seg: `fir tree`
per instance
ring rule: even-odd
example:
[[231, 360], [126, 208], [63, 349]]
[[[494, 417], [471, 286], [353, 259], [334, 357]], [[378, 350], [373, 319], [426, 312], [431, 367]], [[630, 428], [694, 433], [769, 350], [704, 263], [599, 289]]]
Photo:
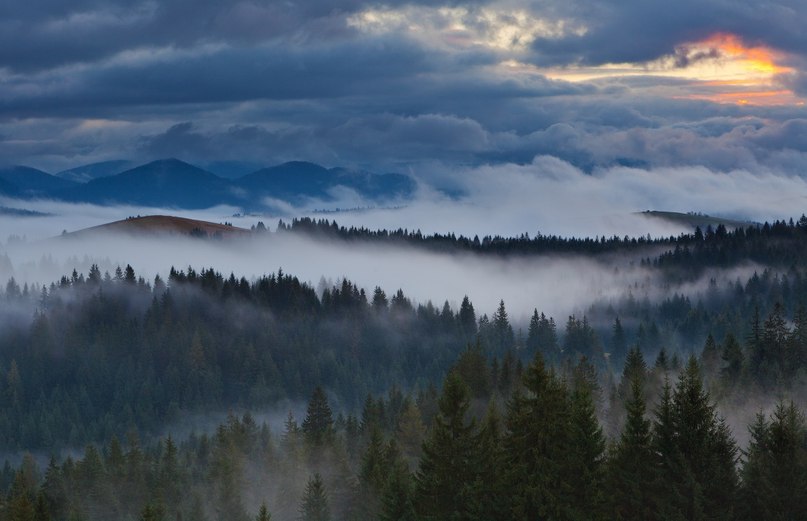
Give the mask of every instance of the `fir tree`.
[[332, 413], [324, 391], [321, 386], [317, 386], [314, 391], [307, 407], [307, 414], [302, 425], [302, 429], [306, 442], [312, 447], [320, 447], [333, 441], [334, 437], [334, 430]]
[[760, 414], [750, 429], [751, 437], [746, 459], [742, 469], [742, 483], [740, 507], [742, 519], [763, 521], [804, 519], [807, 514], [807, 498], [803, 492], [807, 487], [807, 428], [803, 415], [792, 402], [786, 404], [779, 402], [769, 422]]
[[423, 447], [423, 454], [416, 477], [415, 505], [424, 520], [438, 520], [464, 519], [468, 516], [469, 500], [469, 480], [473, 481], [472, 470], [469, 465], [474, 449], [474, 424], [466, 419], [469, 403], [469, 392], [465, 383], [454, 373], [450, 373], [445, 381], [443, 391], [439, 401], [439, 413], [435, 420], [431, 433]]
[[299, 521], [330, 521], [331, 518], [327, 495], [323, 481], [319, 473], [315, 473], [308, 481], [301, 501], [299, 510], [300, 514]]
[[733, 386], [739, 382], [742, 375], [744, 364], [744, 357], [741, 346], [733, 334], [729, 332], [724, 339], [721, 358], [723, 362], [723, 366], [721, 370], [721, 377], [726, 385]]
[[613, 519], [619, 521], [651, 521], [656, 520], [652, 489], [649, 485], [655, 481], [653, 452], [651, 446], [650, 421], [645, 417], [646, 409], [642, 382], [637, 376], [630, 381], [630, 397], [625, 406], [627, 415], [624, 429], [612, 452], [608, 469], [609, 510]]
[[520, 520], [545, 519], [564, 519], [569, 505], [569, 485], [564, 479], [564, 468], [568, 453], [570, 417], [568, 398], [566, 388], [553, 371], [547, 369], [539, 353], [524, 372], [524, 391], [517, 390], [509, 401], [506, 423], [508, 434], [504, 439], [504, 454], [511, 505], [510, 510], [511, 519]]
[[259, 511], [256, 517], [256, 521], [270, 521], [271, 519], [271, 515], [268, 511], [268, 509], [265, 503], [262, 503], [260, 507]]

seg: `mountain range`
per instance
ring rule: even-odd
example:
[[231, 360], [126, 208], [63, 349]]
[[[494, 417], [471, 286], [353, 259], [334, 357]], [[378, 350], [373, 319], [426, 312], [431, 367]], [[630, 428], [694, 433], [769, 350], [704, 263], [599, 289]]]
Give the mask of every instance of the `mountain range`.
[[304, 204], [312, 200], [327, 201], [334, 200], [339, 187], [351, 190], [368, 200], [381, 202], [410, 197], [415, 189], [415, 181], [407, 175], [391, 173], [380, 174], [344, 168], [328, 168], [309, 162], [295, 161], [261, 169], [234, 179], [220, 176], [197, 166], [175, 159], [162, 159], [131, 168], [131, 163], [126, 161], [107, 161], [63, 171], [53, 175], [43, 171], [23, 166], [0, 168], [0, 195], [22, 198], [35, 198], [106, 205], [121, 204], [189, 209], [200, 209], [222, 204], [234, 205], [248, 211], [264, 209], [278, 201], [295, 204]]

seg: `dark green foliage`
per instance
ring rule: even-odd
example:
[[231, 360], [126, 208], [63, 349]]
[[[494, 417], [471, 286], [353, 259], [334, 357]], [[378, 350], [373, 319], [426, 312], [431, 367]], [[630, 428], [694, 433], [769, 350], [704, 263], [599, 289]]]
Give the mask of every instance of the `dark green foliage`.
[[751, 439], [742, 471], [741, 501], [739, 501], [740, 519], [766, 521], [804, 519], [807, 514], [807, 498], [804, 493], [807, 488], [807, 425], [801, 412], [791, 402], [778, 404], [769, 421], [761, 414], [750, 428]]
[[570, 426], [568, 452], [564, 470], [569, 487], [571, 510], [568, 518], [573, 519], [594, 521], [604, 518], [604, 503], [603, 488], [605, 476], [605, 439], [596, 414], [594, 400], [596, 382], [585, 372], [577, 371], [574, 377], [570, 403]]
[[265, 503], [262, 503], [260, 507], [259, 511], [254, 521], [271, 521], [271, 516]]
[[306, 486], [305, 491], [300, 504], [300, 521], [330, 521], [331, 517], [328, 498], [322, 478], [319, 473], [315, 473], [309, 480]]
[[706, 378], [710, 380], [716, 377], [720, 369], [721, 357], [721, 353], [714, 338], [711, 333], [707, 337], [707, 338], [701, 354], [701, 367]]
[[320, 447], [333, 441], [334, 435], [334, 430], [332, 413], [326, 396], [322, 387], [317, 386], [314, 391], [308, 404], [306, 417], [303, 422], [302, 427], [302, 431], [306, 441], [311, 447]]
[[539, 314], [535, 308], [529, 324], [526, 346], [530, 353], [540, 352], [546, 361], [552, 364], [560, 363], [561, 355], [554, 318], [548, 318], [542, 313]]
[[646, 411], [642, 377], [635, 376], [630, 379], [630, 395], [625, 407], [626, 411], [625, 426], [612, 452], [608, 467], [608, 511], [611, 518], [617, 521], [652, 521], [656, 518], [653, 485], [656, 478], [655, 460], [651, 444], [650, 421], [645, 417]]
[[[456, 315], [449, 305], [414, 304], [400, 290], [389, 300], [379, 287], [371, 297], [347, 279], [321, 294], [282, 272], [251, 282], [207, 270], [176, 271], [150, 288], [129, 266], [105, 278], [96, 265], [86, 278], [76, 272], [43, 292], [9, 283], [2, 301], [31, 306], [31, 324], [13, 324], [0, 340], [0, 446], [6, 450], [88, 445], [78, 460], [51, 461], [43, 474], [9, 466], [0, 473], [2, 520], [12, 511], [15, 519], [136, 519], [159, 514], [165, 519], [252, 519], [259, 501], [268, 501], [279, 519], [295, 517], [307, 476], [319, 472], [322, 494], [334, 519], [727, 519], [802, 519], [805, 457], [804, 423], [794, 406], [779, 406], [771, 418], [755, 422], [738, 485], [736, 448], [705, 387], [697, 364], [691, 359], [674, 388], [661, 384], [666, 374], [675, 379], [676, 360], [703, 345], [702, 369], [709, 388], [727, 405], [741, 404], [755, 389], [799, 397], [807, 361], [807, 313], [799, 304], [807, 294], [802, 260], [788, 270], [766, 270], [742, 282], [710, 286], [703, 296], [670, 295], [658, 303], [626, 297], [626, 302], [592, 303], [581, 320], [571, 316], [559, 340], [554, 320], [534, 310], [524, 345], [516, 341], [503, 301], [492, 317], [479, 319], [467, 297]], [[757, 248], [766, 236], [801, 242], [802, 226], [717, 237], [707, 231], [698, 244], [672, 239], [676, 249], [643, 262], [646, 269], [659, 269], [674, 284], [741, 247], [725, 242], [729, 236], [761, 258], [792, 259], [778, 244], [765, 253]], [[191, 413], [266, 407], [284, 398], [311, 401], [301, 428], [291, 417], [276, 439], [250, 417], [232, 415], [214, 434], [157, 440], [156, 432]], [[516, 244], [531, 248], [550, 240], [487, 243], [488, 252]], [[598, 415], [615, 438], [606, 455]], [[629, 344], [643, 347], [628, 351], [620, 380], [618, 353]], [[611, 410], [602, 411], [599, 387], [611, 397]], [[573, 245], [604, 251], [608, 240]], [[545, 355], [522, 370], [525, 353]], [[657, 405], [650, 430], [644, 402]], [[656, 366], [648, 369], [643, 356], [657, 353]], [[503, 422], [495, 410], [507, 403]], [[441, 394], [436, 384], [449, 373]]]
[[503, 299], [501, 300], [497, 309], [492, 318], [492, 332], [490, 344], [489, 344], [495, 353], [501, 353], [514, 347], [515, 341], [514, 332], [509, 320]]
[[661, 404], [657, 410], [653, 446], [658, 462], [658, 487], [655, 492], [659, 507], [658, 512], [662, 519], [721, 520], [733, 519], [737, 488], [736, 461], [737, 449], [725, 424], [717, 416], [709, 394], [705, 391], [697, 362], [693, 356], [680, 376], [674, 392], [670, 394], [669, 386], [665, 386]]
[[165, 519], [164, 513], [161, 505], [148, 504], [143, 510], [140, 516], [140, 521], [164, 521]]
[[506, 424], [509, 434], [504, 441], [504, 458], [511, 504], [510, 509], [511, 519], [523, 520], [540, 519], [566, 519], [569, 502], [570, 487], [564, 478], [565, 465], [568, 452], [570, 407], [566, 388], [551, 369], [547, 369], [540, 355], [536, 356], [524, 373], [524, 391], [516, 391], [509, 403]]
[[473, 347], [469, 346], [460, 356], [452, 369], [463, 381], [467, 386], [472, 397], [477, 398], [482, 398], [490, 396], [491, 390], [490, 373], [489, 373], [487, 361], [480, 345], [477, 344]]
[[721, 371], [721, 375], [724, 382], [730, 386], [739, 382], [743, 374], [744, 362], [744, 355], [741, 347], [733, 334], [728, 333], [724, 339], [721, 357], [723, 364]]
[[413, 480], [407, 469], [402, 465], [392, 467], [384, 492], [381, 502], [381, 510], [379, 516], [380, 521], [416, 521], [417, 516], [413, 498], [414, 494]]
[[616, 317], [613, 325], [610, 346], [611, 361], [618, 361], [622, 361], [627, 354], [628, 344], [626, 334], [623, 328], [619, 317]]
[[466, 384], [454, 373], [450, 373], [446, 380], [439, 402], [439, 415], [435, 418], [431, 434], [424, 443], [422, 456], [416, 478], [415, 505], [422, 519], [445, 520], [466, 519], [469, 514], [469, 495], [473, 481], [473, 470], [470, 464], [475, 448], [473, 431], [474, 426], [467, 417], [469, 405], [469, 392]]
[[466, 341], [470, 341], [477, 334], [477, 322], [474, 308], [467, 295], [463, 297], [458, 317], [459, 325]]
[[572, 315], [568, 318], [565, 331], [563, 352], [566, 357], [572, 360], [576, 360], [580, 357], [584, 357], [599, 364], [603, 359], [603, 351], [598, 336], [588, 321], [585, 315], [581, 321]]

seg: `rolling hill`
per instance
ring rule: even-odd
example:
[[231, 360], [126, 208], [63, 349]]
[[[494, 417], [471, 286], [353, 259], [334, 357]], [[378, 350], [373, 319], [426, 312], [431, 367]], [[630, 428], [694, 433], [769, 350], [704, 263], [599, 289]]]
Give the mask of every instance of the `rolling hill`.
[[693, 231], [699, 226], [703, 231], [709, 226], [715, 228], [721, 224], [730, 230], [751, 225], [756, 224], [748, 221], [720, 218], [698, 213], [688, 213], [664, 211], [643, 211], [640, 215], [656, 219], [660, 219], [691, 228]]
[[64, 238], [77, 237], [85, 237], [93, 235], [110, 233], [138, 235], [182, 235], [198, 237], [225, 238], [245, 236], [251, 234], [250, 230], [228, 225], [174, 216], [158, 215], [132, 217], [109, 223], [64, 234], [60, 236]]

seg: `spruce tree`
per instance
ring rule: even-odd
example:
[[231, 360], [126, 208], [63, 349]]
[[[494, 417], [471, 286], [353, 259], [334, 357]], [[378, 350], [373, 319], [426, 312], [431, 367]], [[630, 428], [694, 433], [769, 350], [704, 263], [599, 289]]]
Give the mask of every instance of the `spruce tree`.
[[515, 338], [513, 330], [510, 324], [505, 306], [504, 301], [500, 299], [500, 303], [493, 317], [492, 323], [494, 335], [494, 348], [496, 352], [501, 353], [515, 346]]
[[469, 341], [475, 337], [477, 333], [477, 326], [475, 310], [467, 295], [465, 295], [462, 301], [459, 313], [459, 323], [466, 341]]
[[652, 521], [656, 518], [651, 484], [655, 481], [654, 460], [651, 443], [650, 422], [646, 417], [646, 409], [642, 381], [638, 378], [632, 378], [630, 389], [630, 396], [625, 406], [626, 412], [625, 426], [613, 450], [608, 466], [608, 487], [609, 509], [612, 519], [619, 521]]
[[331, 521], [330, 510], [328, 502], [328, 498], [323, 481], [319, 473], [315, 473], [308, 481], [301, 501], [299, 510], [300, 514], [299, 521]]
[[256, 517], [256, 521], [270, 521], [271, 519], [271, 515], [268, 511], [267, 507], [265, 503], [262, 503], [260, 507], [259, 511]]
[[625, 332], [620, 320], [619, 317], [616, 317], [613, 325], [610, 345], [611, 357], [611, 361], [618, 363], [626, 356], [627, 350], [627, 340]]
[[309, 446], [316, 448], [321, 447], [332, 442], [335, 434], [334, 429], [332, 412], [323, 388], [317, 385], [307, 406], [307, 414], [302, 425], [302, 431], [305, 439]]
[[547, 369], [541, 356], [537, 354], [523, 374], [523, 390], [516, 390], [509, 402], [506, 423], [508, 433], [504, 439], [504, 455], [511, 505], [509, 509], [511, 518], [517, 520], [550, 519], [565, 519], [569, 505], [570, 487], [565, 480], [564, 469], [567, 462], [570, 424], [569, 404], [566, 387], [551, 369]]
[[780, 402], [773, 413], [769, 423], [761, 413], [750, 429], [751, 437], [746, 459], [742, 469], [742, 483], [740, 507], [741, 519], [765, 521], [799, 519], [807, 519], [807, 497], [804, 493], [807, 488], [807, 428], [804, 417], [792, 402], [785, 404]]
[[490, 402], [485, 418], [474, 441], [475, 445], [471, 463], [474, 481], [471, 485], [469, 520], [482, 521], [508, 520], [509, 516], [507, 510], [508, 503], [507, 498], [509, 493], [505, 479], [504, 457], [502, 442], [502, 427], [500, 418], [494, 402]]
[[604, 469], [605, 438], [596, 415], [594, 399], [594, 382], [584, 374], [578, 371], [574, 377], [570, 406], [570, 415], [569, 450], [564, 469], [570, 489], [570, 519], [586, 519], [592, 521], [604, 518], [604, 498], [603, 489], [605, 476]]
[[701, 355], [701, 364], [703, 368], [704, 375], [710, 380], [714, 379], [718, 374], [720, 367], [721, 354], [713, 335], [709, 333], [705, 342]]
[[415, 505], [422, 519], [438, 521], [467, 518], [469, 505], [468, 490], [473, 479], [470, 463], [474, 449], [473, 423], [466, 418], [469, 405], [469, 392], [467, 386], [457, 374], [450, 372], [445, 381], [443, 391], [439, 401], [439, 414], [435, 419], [431, 433], [423, 447], [423, 454], [416, 477], [416, 498]]
[[721, 370], [721, 376], [725, 385], [732, 387], [739, 383], [742, 374], [744, 363], [744, 357], [741, 346], [733, 334], [729, 332], [724, 339], [721, 358], [723, 362], [723, 366]]
[[697, 361], [692, 356], [681, 374], [671, 398], [667, 385], [658, 411], [654, 436], [654, 448], [658, 459], [660, 483], [657, 492], [660, 503], [659, 514], [662, 519], [715, 520], [732, 520], [737, 484], [735, 464], [737, 448], [724, 422], [718, 418], [709, 395], [704, 388]]

